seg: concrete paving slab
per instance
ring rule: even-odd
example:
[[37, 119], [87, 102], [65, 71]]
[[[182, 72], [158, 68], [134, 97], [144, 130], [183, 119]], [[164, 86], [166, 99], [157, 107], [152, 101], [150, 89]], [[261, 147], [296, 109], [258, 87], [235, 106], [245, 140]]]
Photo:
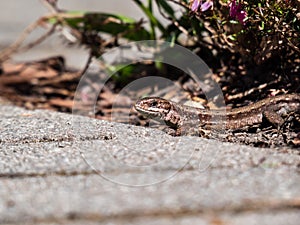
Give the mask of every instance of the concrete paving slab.
[[[143, 215], [171, 215], [207, 213], [234, 212], [260, 210], [282, 210], [292, 209], [297, 200], [294, 196], [299, 196], [299, 191], [295, 183], [300, 179], [285, 168], [275, 173], [271, 171], [262, 172], [259, 168], [243, 173], [224, 170], [213, 170], [201, 175], [194, 171], [182, 172], [167, 182], [147, 187], [135, 188], [122, 186], [109, 182], [104, 182], [100, 176], [96, 175], [57, 176], [35, 177], [17, 179], [5, 178], [1, 179], [2, 186], [0, 194], [2, 207], [0, 214], [1, 222], [36, 221], [34, 220], [67, 219], [72, 215], [77, 218], [86, 219], [96, 217], [100, 219], [104, 217], [109, 218], [113, 216], [120, 217]], [[259, 177], [259, 179], [251, 179], [251, 177]], [[271, 178], [275, 181], [268, 182]], [[124, 172], [122, 176], [128, 176]]]
[[[13, 106], [5, 105], [0, 100], [0, 224], [158, 224], [300, 224], [300, 160], [299, 149], [262, 149], [213, 141], [195, 137], [186, 137], [174, 138], [156, 130], [80, 117], [73, 118], [71, 115], [40, 110], [30, 111]], [[0, 49], [13, 42], [23, 29], [46, 12], [45, 8], [33, 0], [29, 0], [24, 3], [17, 4], [7, 1], [1, 3], [2, 12], [0, 26], [3, 34], [0, 39]], [[65, 53], [69, 65], [83, 66], [87, 57], [81, 52], [87, 52], [82, 49], [71, 50], [69, 46], [64, 46], [55, 36], [37, 49], [14, 57], [18, 60], [30, 60]], [[120, 0], [116, 7], [115, 3], [104, 4], [96, 0], [84, 1], [61, 1], [60, 5], [70, 9], [96, 9], [100, 11], [116, 12], [140, 18], [140, 14], [134, 14], [137, 10]], [[25, 12], [30, 9], [30, 14]]]
[[300, 181], [299, 168], [300, 156], [298, 149], [262, 149], [213, 141], [195, 137], [172, 137], [153, 129], [103, 121], [77, 116], [40, 110], [28, 111], [14, 106], [2, 105], [0, 109], [0, 188], [0, 224], [62, 224], [172, 224], [258, 224], [287, 224], [297, 224], [300, 218]]
[[[36, 177], [17, 179], [1, 178], [1, 202], [0, 213], [1, 223], [17, 223], [23, 221], [52, 221], [77, 220], [104, 221], [108, 222], [115, 217], [125, 221], [130, 218], [168, 217], [197, 216], [201, 217], [228, 214], [235, 214], [241, 218], [244, 213], [249, 212], [261, 214], [276, 214], [276, 212], [289, 212], [293, 214], [297, 209], [297, 200], [294, 196], [299, 196], [299, 189], [294, 183], [300, 179], [286, 170], [281, 170], [276, 173], [269, 172], [264, 173], [260, 170], [256, 170], [246, 173], [238, 173], [221, 170], [208, 171], [202, 176], [194, 172], [182, 172], [173, 179], [162, 184], [139, 188], [126, 187], [107, 182], [97, 175], [58, 176]], [[287, 178], [284, 173], [291, 179], [283, 183], [281, 182]], [[265, 182], [274, 178], [275, 182]], [[260, 176], [259, 180], [250, 178]]]
[[[242, 224], [255, 225], [259, 224], [262, 225], [283, 225], [281, 224], [290, 225], [296, 225], [295, 221], [299, 218], [298, 212], [296, 210], [288, 212], [281, 212], [277, 211], [276, 213], [268, 212], [262, 212], [258, 213], [248, 212], [242, 213], [235, 217], [235, 213], [229, 213], [221, 215], [214, 215], [212, 214], [207, 216], [203, 215], [181, 215], [178, 219], [178, 217], [172, 215], [160, 216], [156, 215], [154, 220], [152, 216], [146, 217], [147, 216], [139, 217], [129, 217], [125, 220], [121, 218], [116, 217], [112, 218], [108, 222], [104, 220], [95, 219], [95, 221], [88, 220], [84, 219], [75, 221], [75, 219], [70, 222], [70, 220], [61, 221], [59, 222], [39, 221], [38, 224], [43, 225], [58, 225], [62, 224], [67, 225], [83, 225], [81, 224], [90, 225], [100, 224], [121, 225], [155, 225], [159, 224], [168, 225], [180, 225], [195, 224], [199, 225], [216, 224], [227, 224], [238, 225]], [[33, 223], [28, 223], [24, 222], [23, 225], [28, 225]]]

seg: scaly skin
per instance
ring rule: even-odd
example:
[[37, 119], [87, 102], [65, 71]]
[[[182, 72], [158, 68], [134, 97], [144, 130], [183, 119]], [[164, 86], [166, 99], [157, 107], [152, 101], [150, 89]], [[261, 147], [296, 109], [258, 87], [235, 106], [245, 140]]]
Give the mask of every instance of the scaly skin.
[[175, 129], [181, 128], [184, 125], [188, 124], [192, 126], [198, 125], [199, 128], [209, 128], [213, 127], [218, 128], [224, 128], [232, 130], [235, 130], [259, 124], [261, 124], [264, 118], [276, 126], [281, 126], [285, 120], [281, 117], [293, 112], [300, 113], [300, 94], [287, 94], [269, 98], [259, 101], [248, 106], [233, 109], [228, 111], [222, 110], [209, 110], [186, 106], [158, 97], [148, 97], [138, 100], [135, 105], [135, 109], [146, 117], [163, 121], [169, 126]]

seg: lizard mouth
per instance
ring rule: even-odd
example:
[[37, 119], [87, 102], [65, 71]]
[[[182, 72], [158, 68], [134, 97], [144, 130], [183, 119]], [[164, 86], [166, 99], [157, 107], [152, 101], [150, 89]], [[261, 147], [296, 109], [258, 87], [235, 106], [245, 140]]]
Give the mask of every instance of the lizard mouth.
[[146, 117], [163, 123], [166, 124], [171, 127], [176, 128], [181, 125], [180, 124], [181, 116], [178, 110], [181, 110], [176, 108], [172, 102], [158, 97], [148, 97], [140, 99], [136, 102], [134, 106], [137, 111]]
[[135, 103], [134, 107], [138, 112], [147, 117], [152, 119], [159, 120], [163, 120], [164, 114], [168, 113], [170, 111], [166, 109], [159, 107], [159, 103], [158, 101], [151, 98], [142, 98], [144, 99], [140, 99]]
[[160, 119], [161, 117], [161, 113], [159, 112], [157, 112], [146, 109], [143, 107], [137, 104], [134, 107], [136, 110], [137, 111], [143, 115], [149, 118], [156, 119]]

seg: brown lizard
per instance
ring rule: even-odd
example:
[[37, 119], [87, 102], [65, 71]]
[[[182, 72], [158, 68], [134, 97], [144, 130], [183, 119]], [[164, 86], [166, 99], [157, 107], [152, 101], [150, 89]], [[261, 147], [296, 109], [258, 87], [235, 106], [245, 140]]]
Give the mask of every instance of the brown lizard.
[[300, 113], [300, 94], [288, 94], [269, 98], [257, 102], [250, 105], [229, 110], [230, 111], [220, 110], [210, 110], [182, 105], [159, 97], [148, 97], [138, 100], [135, 104], [135, 109], [146, 117], [166, 122], [165, 123], [169, 126], [175, 129], [181, 129], [184, 127], [192, 126], [201, 129], [223, 129], [236, 130], [261, 124], [264, 118], [275, 126], [280, 127], [284, 122], [283, 116], [284, 117], [291, 113]]

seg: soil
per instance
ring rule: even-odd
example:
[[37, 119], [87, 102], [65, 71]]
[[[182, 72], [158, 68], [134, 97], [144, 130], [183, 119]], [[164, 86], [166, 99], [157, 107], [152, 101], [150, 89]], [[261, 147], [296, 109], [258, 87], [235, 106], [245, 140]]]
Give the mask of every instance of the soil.
[[[0, 72], [0, 96], [18, 106], [24, 107], [28, 109], [45, 109], [63, 112], [72, 113], [75, 93], [83, 71], [71, 69], [65, 67], [64, 58], [58, 56], [33, 62], [20, 63], [6, 62], [2, 63]], [[110, 120], [144, 126], [153, 125], [153, 121], [147, 120], [133, 110], [134, 99], [140, 98], [138, 96], [153, 94], [159, 90], [166, 90], [161, 93], [167, 98], [175, 98], [179, 101], [190, 100], [201, 102], [205, 107], [207, 103], [203, 93], [188, 76], [177, 69], [166, 65], [164, 70], [158, 70], [153, 64], [143, 65], [141, 64], [136, 67], [131, 76], [124, 79], [113, 78], [106, 82], [98, 96], [96, 101], [95, 110], [91, 115], [99, 119]], [[247, 75], [238, 75], [235, 70], [225, 67], [215, 69], [214, 78], [221, 86], [223, 91], [227, 106], [231, 108], [242, 106], [266, 97], [271, 94], [283, 94], [289, 92], [295, 92], [299, 91], [300, 84], [299, 77], [296, 73], [290, 73], [285, 78], [274, 73], [268, 73], [264, 76], [257, 76], [257, 73], [251, 73]], [[209, 134], [203, 136], [224, 141], [247, 144], [259, 147], [275, 147], [289, 145], [296, 147], [300, 147], [300, 125], [298, 115], [288, 117], [285, 126], [279, 129], [273, 127], [268, 124], [264, 124], [260, 127], [234, 132], [228, 132], [221, 134]], [[124, 94], [118, 92], [135, 79], [149, 76], [162, 76], [172, 80], [185, 91], [180, 93], [167, 87], [159, 87], [159, 89], [149, 89], [149, 87], [142, 87], [139, 89], [129, 91]], [[89, 98], [89, 94], [98, 89], [100, 84], [93, 83], [93, 74], [88, 81], [82, 86], [82, 94], [86, 95], [86, 105], [92, 107], [95, 103]], [[167, 127], [159, 125], [154, 125], [160, 129], [165, 130], [169, 133], [175, 135], [176, 132], [171, 131]], [[102, 76], [104, 82], [105, 74], [103, 71], [94, 74], [98, 78]], [[266, 66], [259, 70], [266, 70]]]

